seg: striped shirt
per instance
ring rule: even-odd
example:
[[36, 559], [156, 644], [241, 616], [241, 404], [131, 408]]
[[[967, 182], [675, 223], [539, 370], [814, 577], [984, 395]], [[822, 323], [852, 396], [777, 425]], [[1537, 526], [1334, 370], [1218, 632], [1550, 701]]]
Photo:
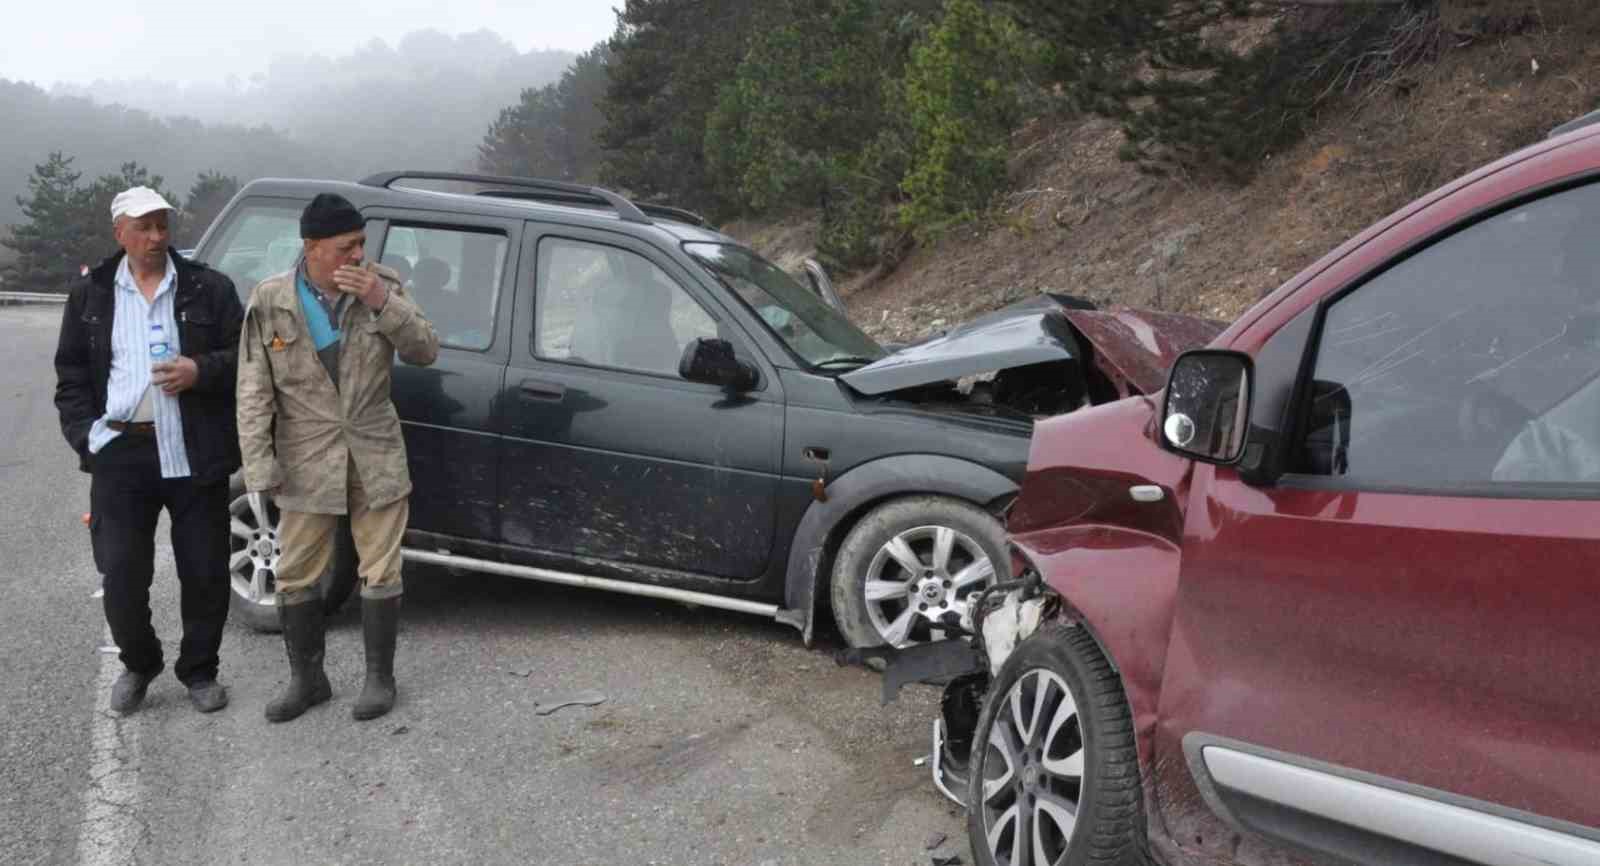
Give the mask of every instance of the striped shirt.
[[176, 268], [169, 255], [165, 274], [152, 300], [147, 302], [140, 291], [125, 256], [118, 267], [114, 283], [115, 306], [113, 315], [112, 352], [105, 414], [91, 426], [88, 449], [94, 454], [121, 433], [110, 428], [108, 421], [131, 421], [147, 392], [155, 426], [162, 478], [184, 478], [191, 474], [184, 441], [179, 398], [151, 385], [149, 335], [152, 325], [160, 323], [166, 335], [172, 358], [181, 353], [175, 313]]

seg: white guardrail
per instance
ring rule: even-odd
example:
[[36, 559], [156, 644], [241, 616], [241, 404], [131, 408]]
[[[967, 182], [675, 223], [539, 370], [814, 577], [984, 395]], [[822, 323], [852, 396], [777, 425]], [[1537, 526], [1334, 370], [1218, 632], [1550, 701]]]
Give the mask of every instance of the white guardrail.
[[0, 305], [23, 304], [64, 304], [68, 298], [67, 294], [20, 292], [8, 292], [0, 291]]

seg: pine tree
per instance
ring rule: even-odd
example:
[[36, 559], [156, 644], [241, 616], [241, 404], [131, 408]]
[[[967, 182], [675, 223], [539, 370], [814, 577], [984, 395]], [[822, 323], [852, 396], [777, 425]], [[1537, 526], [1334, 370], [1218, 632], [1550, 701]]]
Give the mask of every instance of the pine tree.
[[86, 239], [82, 218], [87, 201], [87, 192], [77, 185], [82, 173], [72, 170], [73, 159], [55, 150], [44, 163], [36, 165], [28, 181], [29, 195], [16, 197], [26, 220], [13, 226], [10, 237], [0, 241], [17, 254], [17, 259], [3, 270], [7, 290], [65, 293], [79, 274], [80, 267], [89, 261], [84, 252]]
[[603, 121], [601, 107], [608, 81], [609, 46], [602, 44], [580, 56], [558, 81], [544, 87], [523, 89], [518, 105], [503, 109], [479, 145], [479, 168], [500, 175], [547, 178], [579, 182], [595, 182], [599, 175], [601, 156], [598, 133]]
[[240, 186], [238, 178], [215, 171], [206, 171], [201, 173], [192, 186], [183, 205], [184, 212], [179, 231], [175, 234], [178, 246], [190, 248], [196, 246], [206, 230], [225, 206], [237, 192]]
[[752, 38], [734, 76], [720, 86], [717, 105], [707, 121], [704, 149], [710, 184], [741, 212], [759, 214], [812, 205], [821, 209], [817, 252], [830, 266], [848, 268], [872, 263], [878, 257], [886, 210], [907, 167], [909, 132], [894, 87], [918, 34], [938, 16], [941, 0], [788, 0], [770, 5], [766, 26]]
[[716, 104], [719, 87], [734, 76], [749, 39], [772, 10], [772, 4], [735, 0], [628, 0], [619, 13], [619, 28], [609, 44], [613, 55], [600, 140], [606, 152], [601, 181], [645, 198], [661, 198], [715, 215], [729, 210], [710, 182], [703, 153], [707, 119]]
[[1006, 184], [1011, 135], [1024, 118], [1021, 93], [1030, 72], [1042, 65], [1045, 45], [1022, 31], [1010, 16], [990, 10], [976, 0], [947, 0], [940, 23], [913, 49], [905, 77], [906, 110], [914, 133], [914, 156], [901, 186], [908, 199], [898, 212], [902, 224], [925, 236], [937, 233], [944, 226], [974, 218]]

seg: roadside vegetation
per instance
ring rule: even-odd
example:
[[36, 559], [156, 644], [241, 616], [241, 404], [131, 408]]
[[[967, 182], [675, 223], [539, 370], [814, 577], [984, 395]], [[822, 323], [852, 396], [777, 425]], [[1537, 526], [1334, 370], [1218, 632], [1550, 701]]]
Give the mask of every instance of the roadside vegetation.
[[[1542, 94], [1536, 105], [1474, 103], [1456, 126], [1518, 129], [1492, 138], [1513, 147], [1595, 103], [1589, 76], [1600, 11], [1579, 0], [923, 0], [625, 0], [614, 36], [576, 59], [556, 81], [524, 89], [516, 103], [503, 107], [475, 147], [478, 170], [606, 184], [638, 197], [692, 208], [786, 263], [814, 255], [840, 277], [851, 303], [883, 318], [868, 328], [897, 338], [1039, 289], [1116, 298], [1123, 274], [1085, 273], [1107, 257], [1084, 243], [1125, 209], [1154, 252], [1127, 264], [1151, 290], [1121, 293], [1121, 300], [1224, 317], [1239, 304], [1178, 283], [1184, 260], [1221, 233], [1207, 224], [1219, 201], [1245, 200], [1310, 140], [1323, 142], [1331, 166], [1349, 168], [1347, 153], [1382, 163], [1338, 227], [1357, 228], [1411, 196], [1494, 154], [1418, 142], [1400, 129], [1438, 104], [1456, 102], [1436, 80], [1454, 75], [1458, 90], [1502, 84], [1514, 67]], [[69, 190], [70, 158], [38, 165], [13, 239], [9, 282], [52, 271], [33, 264]], [[1067, 253], [1076, 261], [999, 286], [950, 285], [930, 259], [946, 248], [993, 274], [1015, 256], [1037, 260]], [[1185, 219], [1155, 237], [1145, 204], [1159, 201]], [[907, 297], [895, 287], [909, 261], [935, 296]], [[892, 322], [908, 301], [933, 312]], [[193, 205], [187, 225], [203, 227], [206, 208]]]
[[1248, 182], [1265, 157], [1297, 140], [1326, 104], [1434, 57], [1442, 41], [1439, 3], [1423, 0], [1384, 2], [1201, 0], [1095, 0], [1066, 4], [1045, 0], [794, 0], [757, 4], [728, 0], [631, 0], [620, 11], [617, 35], [576, 64], [561, 82], [528, 93], [494, 125], [481, 151], [485, 168], [594, 180], [701, 210], [715, 220], [764, 219], [805, 210], [818, 214], [817, 249], [825, 263], [844, 270], [893, 265], [909, 248], [983, 216], [1008, 186], [1014, 135], [1030, 122], [1100, 118], [1116, 123], [1124, 139], [1119, 155], [1147, 172], [1190, 180]]

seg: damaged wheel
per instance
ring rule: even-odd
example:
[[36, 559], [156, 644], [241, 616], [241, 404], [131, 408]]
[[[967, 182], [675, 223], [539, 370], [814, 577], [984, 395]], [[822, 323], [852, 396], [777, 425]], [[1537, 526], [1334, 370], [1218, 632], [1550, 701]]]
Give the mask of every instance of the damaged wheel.
[[1008, 574], [1003, 528], [993, 516], [967, 503], [942, 497], [922, 496], [892, 501], [870, 512], [850, 530], [836, 558], [831, 589], [836, 623], [852, 647], [905, 646], [951, 637], [939, 624], [948, 615], [964, 620], [974, 593]]
[[1092, 638], [1082, 629], [1052, 623], [1020, 644], [1004, 664], [988, 695], [975, 732], [967, 794], [969, 834], [975, 861], [983, 866], [1070, 866], [1144, 863], [1142, 793], [1130, 712], [1118, 677]]
[[[240, 478], [236, 477], [230, 482], [230, 616], [261, 632], [277, 632], [280, 628], [276, 607], [275, 569], [282, 552], [277, 535], [279, 513], [271, 498], [264, 494], [247, 494]], [[326, 612], [330, 615], [338, 611], [350, 596], [357, 579], [357, 556], [347, 520], [341, 520], [335, 536], [333, 561], [318, 582]]]

